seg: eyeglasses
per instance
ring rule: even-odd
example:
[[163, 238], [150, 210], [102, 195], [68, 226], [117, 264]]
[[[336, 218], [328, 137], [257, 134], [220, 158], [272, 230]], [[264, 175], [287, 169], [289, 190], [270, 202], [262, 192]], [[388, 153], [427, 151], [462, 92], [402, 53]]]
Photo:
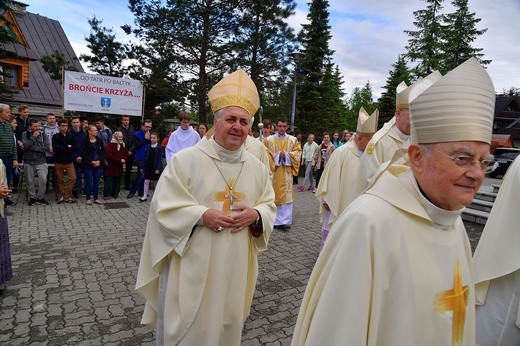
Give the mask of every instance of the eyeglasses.
[[473, 157], [465, 155], [450, 156], [440, 151], [435, 149], [430, 146], [426, 146], [431, 150], [440, 154], [448, 158], [454, 162], [458, 166], [467, 168], [473, 166], [478, 163], [481, 168], [485, 173], [489, 173], [493, 171], [498, 167], [498, 163], [494, 159], [493, 155], [487, 157], [481, 160], [477, 160]]
[[64, 127], [68, 127], [70, 125], [66, 124], [61, 124], [60, 126]]

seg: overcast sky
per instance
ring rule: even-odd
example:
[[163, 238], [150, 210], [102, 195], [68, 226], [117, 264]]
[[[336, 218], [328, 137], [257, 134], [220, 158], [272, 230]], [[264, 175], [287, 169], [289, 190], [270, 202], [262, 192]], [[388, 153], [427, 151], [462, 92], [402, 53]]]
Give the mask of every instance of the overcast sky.
[[[339, 66], [344, 78], [344, 89], [348, 94], [356, 87], [361, 87], [370, 80], [376, 99], [380, 94], [392, 65], [397, 59], [398, 54], [404, 53], [408, 38], [403, 31], [416, 29], [413, 25], [413, 11], [424, 8], [426, 3], [420, 0], [403, 0], [397, 1], [375, 0], [330, 0], [330, 22], [332, 33], [330, 48], [335, 51], [333, 59]], [[474, 47], [484, 48], [485, 59], [491, 59], [492, 63], [488, 67], [488, 71], [495, 85], [495, 91], [500, 92], [513, 86], [520, 88], [520, 46], [518, 40], [520, 29], [520, 0], [469, 0], [469, 8], [482, 20], [477, 27], [489, 30], [474, 43]], [[28, 10], [59, 21], [78, 56], [83, 53], [89, 53], [84, 39], [89, 33], [90, 27], [86, 19], [94, 16], [103, 21], [103, 26], [114, 29], [118, 38], [123, 41], [131, 40], [118, 28], [124, 24], [133, 24], [133, 17], [127, 6], [128, 2], [123, 0], [52, 0], [24, 0], [29, 5]], [[309, 1], [298, 0], [296, 13], [288, 22], [299, 31], [301, 24], [306, 22]], [[451, 11], [451, 1], [444, 1], [445, 11]]]

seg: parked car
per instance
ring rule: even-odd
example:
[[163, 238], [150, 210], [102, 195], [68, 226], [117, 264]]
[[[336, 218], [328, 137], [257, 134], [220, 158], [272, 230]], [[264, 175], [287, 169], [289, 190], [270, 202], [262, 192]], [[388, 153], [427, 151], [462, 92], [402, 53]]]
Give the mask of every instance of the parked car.
[[494, 154], [496, 160], [498, 165], [495, 170], [488, 174], [490, 178], [495, 178], [500, 175], [504, 175], [511, 164], [516, 158], [516, 157], [520, 155], [520, 148], [496, 148]]

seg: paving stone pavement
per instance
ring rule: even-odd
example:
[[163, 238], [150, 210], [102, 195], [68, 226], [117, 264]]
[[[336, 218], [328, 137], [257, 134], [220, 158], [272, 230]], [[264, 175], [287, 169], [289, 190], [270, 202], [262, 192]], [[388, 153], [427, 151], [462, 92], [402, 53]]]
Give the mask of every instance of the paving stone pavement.
[[[115, 201], [128, 203], [131, 208], [107, 209], [98, 205], [86, 206], [83, 199], [77, 204], [58, 205], [52, 201], [50, 206], [28, 206], [21, 198], [8, 217], [14, 276], [0, 296], [0, 345], [154, 345], [155, 333], [147, 327], [139, 324], [145, 301], [133, 292], [148, 210], [150, 202], [140, 203], [136, 196], [132, 199], [121, 198]], [[274, 230], [268, 249], [259, 259], [259, 277], [250, 315], [244, 326], [242, 345], [289, 345], [307, 281], [318, 255], [321, 228], [318, 213], [319, 204], [311, 191], [295, 192], [296, 197], [293, 227], [287, 231]]]

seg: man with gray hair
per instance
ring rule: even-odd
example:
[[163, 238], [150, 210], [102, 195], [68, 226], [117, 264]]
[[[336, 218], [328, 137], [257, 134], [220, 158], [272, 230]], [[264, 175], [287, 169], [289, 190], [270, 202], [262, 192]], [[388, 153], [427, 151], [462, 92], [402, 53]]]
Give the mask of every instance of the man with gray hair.
[[258, 256], [266, 248], [275, 216], [274, 194], [269, 178], [268, 167], [243, 148], [250, 129], [250, 119], [259, 108], [259, 97], [256, 87], [250, 77], [241, 69], [223, 78], [209, 91], [208, 96], [214, 115], [214, 137], [199, 141], [196, 145], [182, 150], [172, 156], [159, 181], [152, 200], [137, 279], [136, 290], [146, 298], [146, 305], [142, 323], [155, 325], [157, 329], [157, 345], [240, 345], [243, 323], [248, 316], [255, 288], [258, 271]]
[[486, 171], [495, 164], [490, 149], [495, 97], [492, 81], [483, 67], [474, 59], [470, 59], [447, 74], [417, 96], [410, 104], [411, 124], [408, 166], [388, 163], [378, 171], [368, 189], [351, 203], [336, 221], [309, 280], [294, 332], [293, 345], [344, 345], [346, 341], [354, 345], [475, 345], [475, 303], [470, 244], [460, 216], [466, 205], [470, 204], [484, 179]]
[[10, 106], [6, 104], [0, 104], [0, 158], [3, 162], [5, 166], [6, 170], [6, 177], [9, 184], [11, 184], [14, 172], [14, 167], [18, 166], [17, 146], [14, 140], [14, 135], [12, 127], [10, 122], [11, 116]]

